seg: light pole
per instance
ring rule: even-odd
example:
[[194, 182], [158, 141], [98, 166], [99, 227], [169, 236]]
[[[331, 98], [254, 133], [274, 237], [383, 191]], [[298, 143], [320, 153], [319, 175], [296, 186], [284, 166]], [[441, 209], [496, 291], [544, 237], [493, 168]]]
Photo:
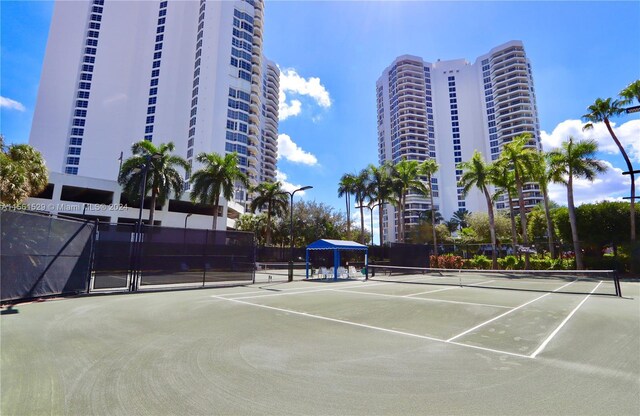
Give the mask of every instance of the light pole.
[[371, 244], [373, 247], [374, 243], [373, 220], [373, 212], [374, 208], [380, 205], [380, 202], [377, 203], [372, 205], [363, 205], [357, 206], [354, 208], [368, 208], [370, 211], [371, 233]]
[[160, 159], [162, 155], [158, 153], [148, 154], [145, 157], [145, 162], [137, 168], [133, 169], [131, 173], [138, 173], [142, 171], [143, 175], [141, 186], [141, 199], [139, 211], [139, 215], [137, 224], [136, 237], [134, 240], [134, 251], [137, 262], [132, 279], [130, 283], [130, 291], [136, 291], [139, 284], [138, 280], [141, 273], [140, 269], [142, 264], [141, 255], [142, 233], [142, 217], [144, 206], [144, 201], [146, 194], [146, 185], [148, 169], [152, 160]]
[[187, 221], [190, 216], [192, 216], [192, 213], [188, 213], [185, 218], [184, 225], [185, 230], [187, 227]]
[[295, 192], [307, 190], [313, 188], [313, 186], [305, 186], [290, 192], [286, 191], [282, 191], [290, 196], [290, 240], [291, 238], [290, 245], [290, 257], [288, 271], [288, 280], [290, 283], [293, 279], [293, 269], [294, 245], [293, 222], [293, 199]]

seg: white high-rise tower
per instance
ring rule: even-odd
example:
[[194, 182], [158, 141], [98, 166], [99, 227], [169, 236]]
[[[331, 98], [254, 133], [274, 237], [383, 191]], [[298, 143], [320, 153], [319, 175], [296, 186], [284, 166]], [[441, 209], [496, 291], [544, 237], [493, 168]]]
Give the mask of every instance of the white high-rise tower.
[[[144, 139], [158, 143], [175, 142], [176, 154], [186, 158], [197, 169], [195, 158], [200, 152], [238, 153], [241, 167], [248, 175], [252, 184], [267, 180], [275, 180], [275, 161], [277, 156], [278, 100], [278, 68], [262, 55], [264, 17], [262, 0], [209, 1], [129, 1], [93, 0], [80, 2], [57, 1], [55, 5], [29, 143], [41, 151], [51, 171], [113, 181], [118, 176], [120, 154], [130, 155], [131, 143]], [[238, 202], [245, 202], [246, 192], [240, 188], [236, 194]]]
[[[448, 220], [456, 210], [486, 211], [486, 203], [479, 191], [473, 191], [464, 198], [458, 184], [462, 171], [456, 165], [471, 158], [475, 150], [480, 151], [488, 162], [497, 159], [503, 146], [519, 134], [528, 133], [532, 135], [530, 146], [541, 150], [539, 126], [531, 68], [521, 41], [512, 41], [492, 49], [488, 54], [478, 57], [473, 65], [463, 59], [430, 63], [417, 56], [404, 55], [399, 57], [383, 72], [376, 85], [378, 117], [378, 151], [380, 164], [388, 161], [394, 164], [403, 159], [422, 161], [435, 158], [440, 167], [433, 180], [434, 206]], [[405, 211], [405, 221], [409, 224], [416, 224], [422, 212], [430, 208], [428, 199], [416, 194], [408, 195]], [[384, 240], [392, 242], [398, 240], [395, 207], [387, 205], [384, 218]], [[526, 206], [531, 207], [541, 202], [541, 195], [536, 185], [528, 184], [525, 192]], [[498, 210], [507, 207], [505, 200], [497, 203]]]

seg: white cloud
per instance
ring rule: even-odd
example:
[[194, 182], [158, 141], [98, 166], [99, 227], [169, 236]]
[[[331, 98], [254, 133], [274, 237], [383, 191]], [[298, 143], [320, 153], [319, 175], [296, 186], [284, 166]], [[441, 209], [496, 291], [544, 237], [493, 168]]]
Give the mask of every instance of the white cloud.
[[12, 109], [14, 110], [21, 111], [25, 111], [26, 109], [23, 104], [17, 101], [4, 97], [0, 96], [0, 108]]
[[[628, 175], [622, 175], [623, 170], [612, 166], [608, 161], [602, 161], [608, 168], [607, 172], [598, 175], [593, 182], [580, 178], [574, 179], [574, 202], [576, 206], [586, 203], [591, 203], [606, 200], [622, 200], [622, 196], [628, 196], [630, 189], [630, 179]], [[549, 196], [551, 200], [561, 205], [567, 206], [567, 195], [565, 186], [561, 184], [549, 184]], [[618, 195], [617, 197], [611, 195]]]
[[[611, 154], [620, 154], [619, 149], [611, 137], [604, 123], [595, 123], [592, 130], [582, 131], [584, 123], [579, 120], [567, 120], [558, 124], [550, 134], [544, 131], [541, 132], [541, 138], [544, 149], [547, 151], [560, 146], [562, 142], [567, 140], [569, 136], [573, 136], [577, 140], [593, 139], [597, 141], [599, 146], [599, 151]], [[611, 122], [614, 132], [624, 148], [632, 162], [640, 163], [640, 120], [632, 120], [623, 124], [618, 127], [615, 122]]]
[[[282, 189], [288, 192], [291, 192], [302, 187], [302, 185], [298, 184], [294, 184], [290, 182], [287, 181], [288, 177], [285, 173], [277, 170], [276, 173], [276, 180], [282, 183]], [[305, 191], [299, 191], [295, 194], [300, 196], [305, 195]]]
[[279, 134], [278, 139], [278, 159], [283, 158], [295, 163], [299, 163], [312, 166], [317, 164], [317, 158], [312, 154], [303, 150], [295, 143], [291, 140], [290, 136], [283, 134]]
[[296, 116], [300, 114], [301, 110], [301, 102], [298, 100], [292, 100], [290, 104], [285, 102], [286, 98], [284, 93], [282, 92], [280, 93], [279, 114], [279, 120], [284, 120], [292, 116]]
[[309, 97], [319, 106], [323, 108], [329, 108], [331, 105], [331, 99], [329, 93], [322, 84], [319, 78], [315, 77], [305, 78], [300, 76], [295, 69], [289, 68], [281, 71], [280, 78], [279, 105], [279, 118], [281, 121], [291, 116], [296, 116], [301, 113], [302, 103], [299, 99], [292, 99], [291, 102], [287, 102], [287, 93], [298, 97], [303, 96]]

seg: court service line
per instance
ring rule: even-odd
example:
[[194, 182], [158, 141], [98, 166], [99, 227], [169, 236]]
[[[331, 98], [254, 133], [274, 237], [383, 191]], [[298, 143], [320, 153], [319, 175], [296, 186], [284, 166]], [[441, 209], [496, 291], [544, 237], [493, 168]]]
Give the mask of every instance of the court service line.
[[461, 304], [479, 306], [493, 307], [498, 308], [511, 309], [512, 307], [501, 305], [478, 303], [468, 302], [429, 298], [419, 297], [411, 297], [377, 293], [370, 292], [366, 292], [351, 290], [337, 289], [333, 289], [334, 291], [339, 292], [344, 292], [367, 295], [389, 297], [401, 299], [410, 299], [422, 301], [428, 301], [446, 303]]
[[586, 301], [598, 288], [603, 282], [601, 280], [596, 287], [574, 308], [571, 312], [560, 324], [538, 348], [531, 354], [530, 358], [535, 358], [538, 354], [544, 350], [544, 349], [560, 330]]
[[405, 336], [433, 341], [448, 344], [458, 345], [458, 346], [503, 354], [524, 358], [531, 359], [531, 356], [516, 353], [488, 348], [455, 342], [451, 342], [442, 339], [401, 331], [385, 328], [349, 321], [302, 312], [244, 301], [236, 299], [231, 299], [215, 296], [211, 296], [219, 299], [262, 308], [283, 312], [306, 317], [338, 323], [364, 328]]
[[[459, 289], [463, 287], [464, 286], [456, 286], [454, 287], [450, 287], [446, 288], [427, 291], [416, 293], [401, 296], [404, 297], [410, 297], [417, 296], [423, 294], [433, 293], [450, 290], [455, 289]], [[468, 287], [477, 286], [483, 284], [494, 282], [496, 280], [488, 280], [482, 282], [466, 285]]]
[[[277, 293], [269, 293], [267, 294], [263, 291], [246, 292], [242, 293], [241, 292], [228, 294], [215, 295], [211, 295], [211, 297], [217, 297], [239, 295], [246, 295], [254, 293], [260, 293], [260, 295], [252, 296], [242, 296], [232, 299], [250, 299], [257, 298], [278, 296], [299, 294], [320, 292], [323, 291], [331, 291], [336, 289], [330, 288], [309, 289], [297, 288], [290, 289], [283, 289], [283, 292]], [[362, 287], [362, 282], [347, 286], [343, 286], [347, 288], [354, 287]], [[392, 283], [386, 283], [381, 283], [368, 284], [367, 287], [382, 285]]]
[[464, 335], [505, 316], [536, 301], [552, 294], [552, 293], [562, 289], [567, 286], [575, 282], [575, 280], [568, 283], [559, 288], [556, 289], [551, 292], [538, 297], [523, 304], [508, 311], [489, 320], [477, 325], [472, 328], [465, 331], [447, 340], [449, 342]]

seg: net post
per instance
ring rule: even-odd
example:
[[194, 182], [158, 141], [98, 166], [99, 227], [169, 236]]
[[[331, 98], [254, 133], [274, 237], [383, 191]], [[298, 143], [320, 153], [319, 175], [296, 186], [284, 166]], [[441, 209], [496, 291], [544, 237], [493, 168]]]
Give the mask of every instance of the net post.
[[614, 269], [613, 274], [614, 284], [617, 298], [618, 297], [622, 297], [621, 289], [620, 284], [618, 271]]

